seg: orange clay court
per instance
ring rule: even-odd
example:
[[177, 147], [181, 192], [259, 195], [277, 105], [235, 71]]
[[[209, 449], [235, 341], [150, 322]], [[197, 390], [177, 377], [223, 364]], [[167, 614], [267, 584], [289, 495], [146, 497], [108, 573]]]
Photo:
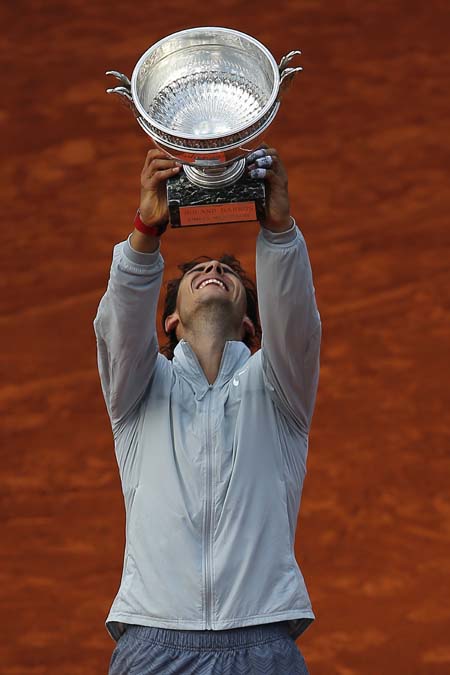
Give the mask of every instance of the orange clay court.
[[[152, 43], [176, 31], [195, 26], [226, 26], [251, 34], [266, 45], [277, 60], [291, 49], [301, 49], [303, 72], [297, 75], [274, 122], [262, 139], [277, 149], [288, 170], [292, 212], [307, 241], [323, 328], [320, 378], [296, 540], [296, 553], [317, 619], [298, 640], [312, 675], [429, 675], [450, 673], [450, 542], [448, 345], [449, 341], [449, 147], [447, 6], [441, 0], [331, 3], [318, 0], [249, 3], [225, 2], [108, 3], [73, 0], [63, 3], [26, 1], [1, 4], [3, 93], [0, 111], [2, 146], [0, 197], [2, 206], [0, 303], [1, 311], [1, 615], [0, 672], [5, 675], [105, 675], [114, 645], [103, 624], [120, 582], [124, 542], [124, 507], [112, 438], [97, 371], [93, 318], [107, 283], [113, 245], [128, 237], [138, 203], [140, 170], [151, 142], [119, 100], [104, 93], [111, 84], [104, 71], [114, 68], [130, 76], [139, 57]], [[176, 264], [198, 254], [235, 253], [246, 267], [253, 270], [257, 223], [169, 230], [162, 241], [166, 280], [176, 273]]]

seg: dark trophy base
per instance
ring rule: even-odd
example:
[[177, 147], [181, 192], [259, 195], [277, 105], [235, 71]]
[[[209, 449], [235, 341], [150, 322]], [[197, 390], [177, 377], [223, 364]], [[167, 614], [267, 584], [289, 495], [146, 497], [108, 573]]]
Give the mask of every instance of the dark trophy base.
[[257, 221], [264, 222], [265, 212], [265, 186], [263, 181], [243, 176], [231, 185], [225, 187], [210, 189], [202, 188], [191, 183], [187, 178], [182, 170], [177, 176], [171, 177], [167, 180], [167, 197], [171, 227], [184, 227], [248, 221]]

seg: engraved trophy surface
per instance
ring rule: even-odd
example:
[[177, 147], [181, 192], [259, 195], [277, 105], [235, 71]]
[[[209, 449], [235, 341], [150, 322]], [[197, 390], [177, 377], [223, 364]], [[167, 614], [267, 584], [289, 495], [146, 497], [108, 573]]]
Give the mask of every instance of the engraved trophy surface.
[[278, 111], [282, 95], [301, 67], [287, 67], [292, 58], [301, 52], [297, 50], [287, 53], [278, 64], [267, 48], [251, 36], [232, 29], [217, 27], [199, 27], [174, 33], [157, 42], [144, 53], [135, 66], [131, 79], [116, 71], [107, 71], [121, 82], [120, 86], [106, 90], [121, 96], [133, 113], [142, 129], [151, 137], [155, 145], [183, 164], [183, 170], [176, 176], [167, 180], [167, 196], [172, 227], [256, 220], [263, 222], [265, 210], [265, 196], [264, 181], [244, 176], [246, 155], [258, 145], [258, 138], [271, 123]]

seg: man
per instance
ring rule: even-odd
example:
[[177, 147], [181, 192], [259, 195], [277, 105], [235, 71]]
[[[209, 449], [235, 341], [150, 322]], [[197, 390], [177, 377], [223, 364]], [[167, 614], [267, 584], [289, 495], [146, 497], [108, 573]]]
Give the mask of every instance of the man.
[[287, 174], [275, 149], [264, 146], [249, 156], [248, 172], [267, 181], [266, 219], [257, 239], [256, 273], [263, 346], [252, 354], [249, 345], [259, 329], [250, 285], [234, 257], [224, 257], [187, 265], [164, 312], [164, 328], [173, 345], [168, 358], [158, 351], [155, 319], [163, 268], [159, 237], [169, 223], [164, 181], [182, 169], [158, 149], [149, 151], [141, 175], [141, 200], [134, 231], [114, 248], [109, 282], [94, 321], [102, 389], [111, 422], [126, 511], [126, 544], [122, 579], [105, 624], [116, 645], [110, 661], [110, 675], [162, 673], [181, 674], [263, 673], [292, 675], [309, 673], [295, 640], [315, 619], [304, 580], [294, 554], [295, 531], [306, 467], [309, 433], [318, 386], [321, 325], [305, 239], [290, 215]]

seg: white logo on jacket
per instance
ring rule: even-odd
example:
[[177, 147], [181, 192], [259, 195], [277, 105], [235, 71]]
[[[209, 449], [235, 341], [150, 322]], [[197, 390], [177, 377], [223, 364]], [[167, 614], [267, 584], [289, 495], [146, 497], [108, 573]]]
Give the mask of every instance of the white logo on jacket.
[[233, 378], [233, 380], [232, 382], [234, 386], [238, 386], [240, 382], [238, 378], [241, 375], [246, 372], [248, 368], [245, 368], [237, 373]]

